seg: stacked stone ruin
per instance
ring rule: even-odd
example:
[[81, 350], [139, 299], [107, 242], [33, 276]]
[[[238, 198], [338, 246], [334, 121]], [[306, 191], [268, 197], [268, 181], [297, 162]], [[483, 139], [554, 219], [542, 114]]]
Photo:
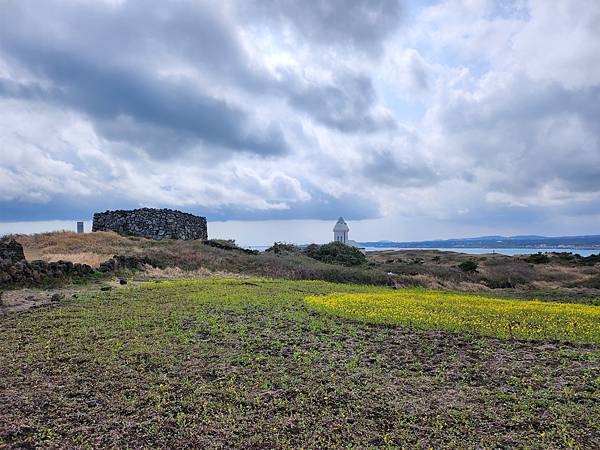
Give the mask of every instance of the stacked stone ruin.
[[[88, 265], [63, 261], [48, 262], [40, 260], [32, 261], [26, 261], [22, 245], [13, 239], [5, 238], [0, 238], [0, 290], [5, 287], [50, 285], [63, 283], [75, 279], [90, 279], [96, 270]], [[118, 273], [128, 269], [142, 269], [148, 265], [155, 267], [163, 267], [158, 262], [146, 256], [130, 256], [116, 255], [110, 259], [100, 264], [96, 271], [106, 274]]]
[[141, 208], [142, 209], [109, 211], [94, 214], [92, 231], [113, 231], [123, 235], [138, 236], [156, 240], [170, 239], [187, 240], [204, 240], [208, 239], [206, 218], [170, 209], [163, 209]]

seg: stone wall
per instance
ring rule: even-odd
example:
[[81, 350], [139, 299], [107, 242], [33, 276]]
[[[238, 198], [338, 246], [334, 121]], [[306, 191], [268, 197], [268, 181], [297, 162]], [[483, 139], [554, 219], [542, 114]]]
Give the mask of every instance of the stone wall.
[[204, 240], [208, 239], [206, 218], [168, 209], [161, 209], [141, 208], [143, 209], [109, 211], [94, 214], [92, 231], [114, 231], [121, 234], [139, 236], [157, 240], [169, 239], [190, 240], [200, 239]]
[[[75, 279], [91, 279], [95, 270], [88, 265], [64, 261], [48, 262], [39, 260], [30, 262], [25, 259], [22, 245], [14, 240], [0, 240], [0, 295], [2, 288], [8, 287], [62, 284]], [[161, 265], [152, 259], [145, 256], [127, 256], [118, 255], [100, 264], [98, 271], [107, 274], [117, 273], [129, 269], [142, 269], [147, 265], [155, 267], [161, 267]]]

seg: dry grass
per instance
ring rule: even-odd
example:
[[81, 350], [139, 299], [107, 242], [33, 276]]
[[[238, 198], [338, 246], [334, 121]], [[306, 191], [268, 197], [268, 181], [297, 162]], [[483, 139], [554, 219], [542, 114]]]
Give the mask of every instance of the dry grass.
[[44, 233], [29, 235], [13, 235], [12, 237], [23, 245], [24, 249], [29, 252], [37, 252], [43, 257], [49, 255], [99, 254], [114, 254], [122, 251], [124, 247], [131, 247], [131, 239], [124, 237], [112, 232], [102, 232], [78, 234], [73, 232], [63, 231], [59, 232]]
[[192, 279], [196, 279], [212, 277], [231, 278], [243, 278], [248, 277], [243, 275], [220, 271], [212, 271], [205, 268], [201, 268], [194, 270], [184, 270], [178, 267], [156, 268], [157, 267], [146, 266], [141, 274], [140, 274], [135, 277], [140, 279], [163, 280], [171, 280]]
[[136, 241], [112, 232], [102, 232], [78, 234], [73, 232], [61, 231], [59, 232], [44, 233], [29, 235], [13, 235], [12, 237], [23, 245], [25, 255], [28, 260], [43, 260], [49, 262], [62, 260], [76, 263], [87, 264], [96, 268], [100, 263], [110, 259], [113, 255], [121, 253], [130, 253], [136, 246]]
[[49, 262], [54, 261], [69, 261], [75, 263], [86, 264], [92, 267], [98, 267], [102, 262], [106, 261], [115, 255], [113, 254], [80, 253], [64, 254], [53, 254], [49, 253], [43, 255], [42, 259]]

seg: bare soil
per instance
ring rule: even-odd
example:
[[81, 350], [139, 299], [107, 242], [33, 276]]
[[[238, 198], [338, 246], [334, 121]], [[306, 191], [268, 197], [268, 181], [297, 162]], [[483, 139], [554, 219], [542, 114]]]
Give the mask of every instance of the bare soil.
[[304, 307], [304, 296], [343, 290], [357, 291], [375, 288], [319, 283], [253, 280], [205, 281], [179, 284], [159, 283], [148, 287], [108, 291], [64, 301], [59, 307], [0, 318], [0, 446], [19, 448], [47, 447], [276, 448], [406, 447], [411, 448], [600, 448], [600, 349], [594, 345], [504, 340], [437, 331], [423, 332], [400, 327], [371, 325], [318, 314]]

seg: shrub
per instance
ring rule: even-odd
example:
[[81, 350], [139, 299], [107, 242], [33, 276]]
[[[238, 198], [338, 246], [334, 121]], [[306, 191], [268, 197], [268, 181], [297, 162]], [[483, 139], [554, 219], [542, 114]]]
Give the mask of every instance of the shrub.
[[598, 254], [592, 254], [586, 257], [581, 257], [581, 256], [577, 254], [578, 258], [578, 262], [583, 265], [588, 265], [592, 266], [598, 263], [600, 263], [600, 253]]
[[210, 239], [203, 242], [206, 245], [224, 250], [228, 250], [232, 251], [234, 250], [239, 251], [250, 254], [259, 254], [258, 250], [246, 249], [238, 246], [234, 240]]
[[476, 261], [472, 260], [468, 260], [459, 264], [458, 267], [464, 272], [468, 272], [466, 273], [472, 272], [476, 272], [478, 267], [478, 265]]
[[354, 247], [346, 245], [340, 242], [331, 242], [331, 243], [319, 246], [315, 244], [311, 244], [305, 248], [304, 253], [308, 256], [319, 261], [330, 264], [337, 264], [345, 266], [356, 266], [364, 264], [367, 260], [365, 255], [358, 249]]
[[282, 242], [275, 242], [272, 246], [265, 250], [267, 252], [271, 252], [275, 254], [296, 253], [300, 253], [300, 248], [294, 244]]
[[536, 254], [532, 254], [527, 257], [527, 261], [534, 264], [545, 264], [550, 262], [550, 259], [547, 254], [544, 254], [540, 252]]

